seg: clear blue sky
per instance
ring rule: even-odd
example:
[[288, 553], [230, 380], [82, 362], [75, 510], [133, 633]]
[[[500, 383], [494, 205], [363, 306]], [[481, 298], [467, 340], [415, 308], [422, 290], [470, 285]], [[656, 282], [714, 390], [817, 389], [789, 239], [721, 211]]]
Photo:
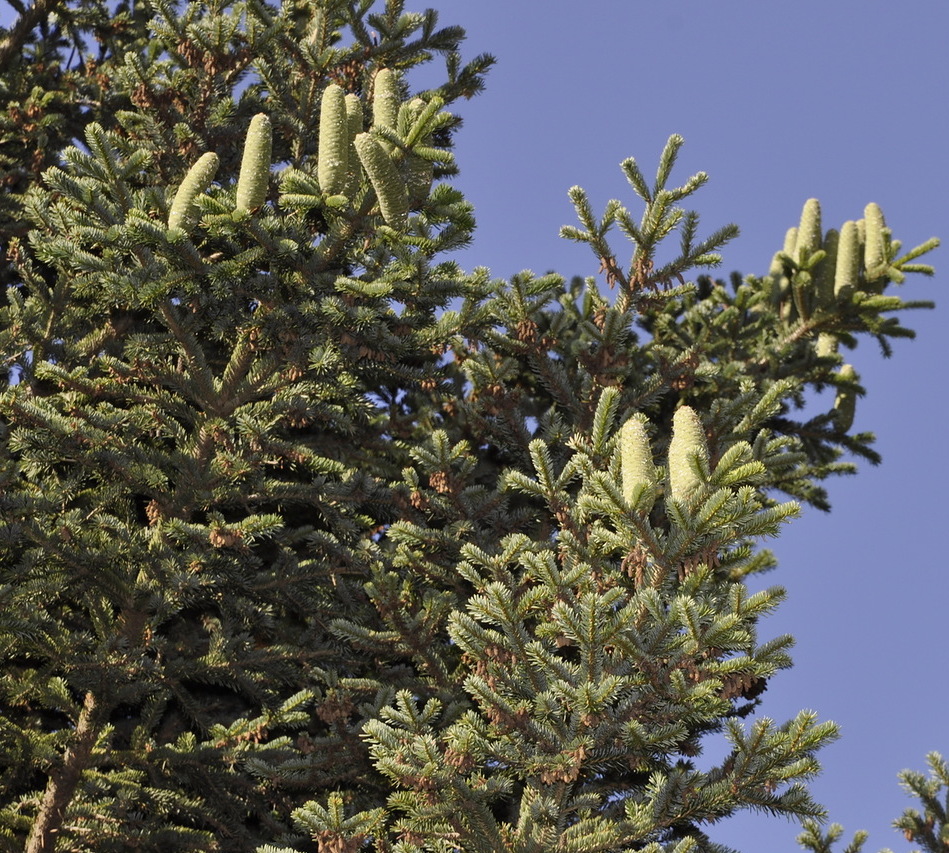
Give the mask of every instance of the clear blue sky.
[[[523, 269], [593, 275], [597, 265], [584, 247], [558, 240], [558, 227], [574, 221], [566, 190], [582, 184], [600, 204], [613, 195], [633, 202], [617, 164], [632, 154], [650, 171], [666, 138], [675, 131], [687, 138], [677, 175], [706, 170], [712, 179], [695, 202], [708, 229], [733, 220], [742, 227], [742, 237], [727, 249], [723, 272], [763, 273], [808, 196], [821, 198], [826, 228], [860, 216], [867, 201], [878, 202], [903, 245], [914, 245], [933, 235], [949, 239], [949, 4], [943, 0], [895, 3], [878, 0], [683, 0], [586, 0], [583, 4], [537, 0], [429, 0], [442, 12], [442, 24], [460, 24], [468, 30], [467, 54], [489, 51], [499, 56], [486, 93], [461, 108], [466, 122], [458, 138], [459, 184], [476, 206], [479, 228], [474, 245], [458, 257], [465, 268], [484, 265], [503, 278]], [[884, 465], [830, 485], [833, 514], [805, 513], [774, 545], [782, 564], [767, 580], [787, 587], [790, 599], [761, 633], [796, 635], [795, 668], [771, 681], [761, 712], [781, 721], [808, 707], [841, 724], [844, 738], [823, 753], [825, 772], [813, 787], [834, 820], [872, 832], [867, 851], [907, 846], [888, 825], [909, 802], [896, 784], [896, 771], [908, 766], [922, 770], [927, 750], [949, 751], [946, 712], [949, 696], [945, 650], [949, 586], [945, 536], [949, 525], [946, 368], [949, 363], [949, 250], [933, 253], [937, 279], [910, 279], [908, 298], [936, 299], [940, 307], [906, 318], [920, 332], [916, 342], [897, 342], [895, 358], [885, 362], [871, 342], [851, 356], [870, 392], [857, 409], [857, 428], [875, 430]], [[736, 818], [712, 832], [715, 840], [751, 853], [794, 852], [797, 827], [779, 819], [750, 815]]]
[[[763, 274], [807, 197], [821, 199], [826, 227], [860, 216], [867, 201], [879, 202], [897, 237], [912, 246], [932, 236], [949, 239], [949, 8], [945, 0], [895, 3], [878, 0], [686, 0], [586, 0], [583, 4], [540, 0], [432, 0], [443, 22], [468, 29], [467, 53], [492, 52], [499, 58], [486, 92], [462, 108], [466, 123], [458, 138], [459, 184], [476, 206], [479, 225], [475, 244], [458, 258], [467, 268], [484, 264], [502, 278], [525, 268], [593, 276], [597, 264], [586, 248], [557, 239], [558, 227], [574, 221], [566, 190], [580, 183], [601, 203], [611, 197], [634, 201], [616, 164], [631, 155], [651, 172], [665, 139], [675, 131], [687, 139], [677, 170], [681, 179], [701, 169], [712, 177], [695, 201], [707, 229], [736, 221], [743, 235], [726, 249], [724, 270]], [[833, 513], [808, 512], [772, 544], [782, 563], [764, 582], [786, 586], [790, 599], [761, 631], [796, 636], [795, 668], [771, 681], [761, 712], [781, 721], [808, 707], [841, 724], [843, 738], [823, 753], [825, 771], [813, 787], [834, 821], [871, 831], [866, 851], [908, 848], [889, 823], [910, 803], [894, 777], [904, 766], [923, 770], [927, 751], [949, 752], [949, 686], [945, 649], [949, 609], [949, 566], [945, 557], [949, 514], [949, 403], [946, 398], [949, 355], [949, 251], [943, 248], [930, 255], [937, 277], [909, 279], [904, 296], [938, 301], [936, 311], [912, 313], [905, 322], [918, 330], [918, 340], [897, 342], [895, 357], [884, 361], [873, 341], [850, 356], [870, 393], [858, 404], [856, 427], [876, 431], [884, 464], [830, 484]], [[713, 839], [751, 853], [796, 851], [797, 825], [765, 816], [745, 815], [712, 832]]]

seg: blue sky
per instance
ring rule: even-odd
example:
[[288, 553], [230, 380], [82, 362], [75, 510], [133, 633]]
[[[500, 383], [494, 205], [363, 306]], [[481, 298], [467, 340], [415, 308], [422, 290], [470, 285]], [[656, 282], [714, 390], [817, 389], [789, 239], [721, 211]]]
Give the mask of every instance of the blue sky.
[[[806, 198], [817, 196], [823, 204], [825, 228], [860, 216], [867, 201], [879, 202], [897, 237], [912, 246], [934, 235], [949, 239], [949, 4], [942, 0], [896, 3], [879, 0], [681, 0], [585, 0], [584, 4], [535, 0], [432, 0], [443, 22], [468, 29], [467, 54], [490, 51], [499, 57], [485, 93], [461, 108], [466, 123], [458, 138], [459, 185], [476, 206], [479, 228], [473, 246], [457, 257], [466, 268], [483, 265], [505, 279], [521, 269], [593, 276], [598, 266], [587, 248], [558, 239], [558, 228], [575, 220], [566, 193], [571, 184], [584, 185], [598, 205], [615, 196], [634, 203], [617, 164], [632, 155], [650, 172], [666, 138], [675, 131], [687, 139], [676, 176], [705, 170], [712, 179], [695, 200], [707, 231], [727, 222], [739, 223], [743, 236], [726, 248], [723, 272], [764, 273]], [[830, 484], [833, 513], [805, 512], [773, 546], [782, 564], [766, 581], [787, 587], [790, 599], [762, 629], [762, 636], [791, 632], [797, 639], [795, 668], [772, 680], [761, 712], [781, 721], [808, 707], [841, 724], [844, 737], [823, 753], [825, 770], [813, 788], [835, 821], [872, 832], [867, 851], [907, 846], [888, 825], [910, 802], [896, 784], [896, 772], [907, 766], [922, 770], [927, 750], [949, 751], [945, 714], [949, 693], [944, 648], [949, 600], [949, 569], [944, 553], [949, 526], [946, 371], [949, 360], [949, 254], [944, 247], [931, 255], [938, 277], [910, 279], [907, 298], [936, 299], [940, 307], [905, 319], [920, 334], [915, 342], [897, 342], [895, 358], [885, 361], [871, 342], [850, 357], [870, 393], [858, 406], [856, 428], [876, 431], [884, 465]], [[748, 851], [796, 851], [797, 825], [764, 816], [744, 815], [714, 830], [714, 840]]]
[[[634, 203], [617, 163], [634, 155], [649, 174], [667, 137], [675, 131], [687, 139], [676, 171], [681, 180], [702, 169], [712, 178], [694, 200], [707, 230], [736, 221], [743, 235], [726, 249], [723, 271], [763, 274], [808, 197], [822, 201], [825, 228], [861, 217], [866, 202], [877, 201], [905, 247], [934, 236], [949, 239], [949, 5], [942, 0], [896, 4], [879, 0], [735, 0], [668, 2], [657, 0], [587, 0], [583, 4], [532, 0], [435, 0], [442, 22], [466, 27], [468, 55], [488, 50], [499, 58], [485, 93], [460, 109], [465, 118], [456, 153], [462, 171], [457, 183], [475, 204], [479, 226], [474, 245], [458, 257], [463, 266], [485, 265], [502, 278], [524, 269], [594, 276], [598, 266], [586, 247], [558, 239], [559, 225], [575, 221], [566, 189], [580, 183], [600, 205], [612, 196]], [[764, 582], [786, 586], [790, 599], [762, 628], [762, 637], [788, 632], [796, 637], [795, 668], [772, 680], [761, 712], [781, 721], [808, 707], [842, 725], [842, 739], [823, 752], [824, 772], [812, 787], [835, 821], [871, 832], [866, 851], [908, 846], [889, 824], [910, 802], [895, 779], [904, 767], [925, 770], [924, 754], [935, 749], [949, 756], [949, 732], [945, 720], [949, 690], [945, 654], [949, 583], [944, 537], [949, 526], [946, 371], [949, 360], [949, 254], [944, 247], [930, 255], [938, 276], [910, 278], [902, 295], [939, 302], [936, 310], [906, 316], [918, 340], [897, 342], [894, 358], [885, 361], [872, 341], [849, 355], [870, 393], [858, 404], [856, 428], [876, 431], [883, 464], [830, 484], [833, 513], [806, 512], [772, 545], [782, 564]], [[745, 851], [796, 851], [797, 825], [765, 816], [743, 815], [712, 831], [714, 839]]]

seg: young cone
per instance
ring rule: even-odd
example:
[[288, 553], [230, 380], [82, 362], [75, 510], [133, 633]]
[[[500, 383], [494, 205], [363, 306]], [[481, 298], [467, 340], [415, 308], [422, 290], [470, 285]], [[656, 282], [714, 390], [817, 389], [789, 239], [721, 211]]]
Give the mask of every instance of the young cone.
[[884, 272], [885, 256], [885, 241], [884, 234], [885, 222], [881, 208], [876, 203], [869, 203], [866, 207], [864, 213], [865, 228], [864, 263], [868, 278], [877, 278]]
[[826, 252], [826, 257], [818, 264], [815, 282], [815, 289], [818, 305], [824, 309], [832, 308], [834, 301], [834, 286], [839, 240], [839, 232], [835, 229], [829, 229], [824, 236], [821, 248]]
[[709, 453], [703, 426], [696, 412], [690, 406], [682, 406], [676, 412], [673, 419], [673, 431], [668, 453], [670, 492], [673, 499], [686, 504], [694, 492], [701, 487], [702, 481], [694, 469], [692, 462], [697, 456], [703, 467], [708, 465]]
[[855, 288], [858, 280], [860, 264], [860, 246], [859, 233], [856, 222], [849, 220], [843, 224], [840, 232], [837, 253], [834, 284], [834, 293], [838, 300], [846, 298]]
[[630, 417], [621, 428], [619, 438], [622, 492], [627, 504], [632, 505], [642, 490], [655, 484], [655, 471], [649, 439], [645, 428], [646, 416], [638, 412]]
[[403, 228], [406, 224], [409, 205], [405, 185], [398, 173], [394, 163], [377, 139], [368, 132], [357, 135], [354, 142], [358, 157], [364, 168], [377, 195], [381, 214], [386, 223], [394, 228]]
[[822, 238], [820, 202], [815, 197], [806, 201], [803, 208], [797, 236], [797, 241], [795, 249], [796, 255], [805, 259], [810, 254], [821, 248]]
[[194, 163], [182, 182], [177, 191], [169, 212], [168, 223], [168, 229], [185, 228], [191, 222], [197, 210], [197, 198], [208, 189], [216, 174], [219, 164], [219, 156], [212, 152], [206, 152]]
[[783, 253], [795, 259], [798, 242], [799, 234], [799, 227], [793, 226], [786, 231], [784, 244], [782, 249]]
[[360, 162], [354, 144], [355, 137], [364, 130], [363, 123], [364, 118], [362, 101], [356, 94], [347, 93], [344, 100], [346, 113], [347, 131], [347, 181], [343, 194], [350, 198], [354, 196], [359, 186], [361, 175]]
[[396, 129], [400, 102], [397, 77], [391, 69], [384, 68], [379, 70], [375, 76], [372, 107], [373, 121], [373, 127], [385, 127], [393, 131]]
[[[854, 420], [857, 393], [852, 388], [840, 388], [836, 396], [834, 406], [834, 421], [839, 430], [846, 432], [851, 428]], [[859, 381], [859, 376], [851, 364], [843, 364], [838, 373], [838, 378], [843, 381], [855, 383]]]
[[346, 103], [346, 96], [342, 88], [335, 84], [329, 84], [324, 91], [321, 103], [317, 168], [317, 175], [321, 190], [327, 195], [336, 195], [344, 192], [347, 183], [350, 141]]
[[247, 133], [237, 187], [236, 202], [236, 210], [250, 212], [262, 206], [266, 198], [272, 161], [272, 131], [270, 119], [267, 115], [261, 113], [254, 116], [250, 123]]

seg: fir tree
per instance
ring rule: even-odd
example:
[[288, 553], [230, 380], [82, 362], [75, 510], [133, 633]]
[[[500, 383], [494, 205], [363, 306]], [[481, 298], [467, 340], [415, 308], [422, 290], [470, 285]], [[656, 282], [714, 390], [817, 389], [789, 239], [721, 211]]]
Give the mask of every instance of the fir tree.
[[[606, 851], [715, 850], [712, 823], [743, 808], [808, 818], [823, 815], [805, 787], [835, 726], [806, 712], [783, 724], [751, 719], [769, 679], [789, 664], [789, 638], [761, 636], [761, 619], [780, 603], [781, 589], [750, 593], [743, 580], [774, 565], [761, 543], [806, 504], [827, 509], [826, 477], [854, 469], [845, 453], [876, 461], [871, 434], [851, 432], [860, 379], [837, 349], [911, 335], [894, 314], [921, 305], [891, 294], [935, 240], [903, 254], [875, 204], [861, 218], [826, 231], [812, 199], [763, 277], [711, 278], [734, 225], [703, 234], [688, 204], [706, 176], [671, 182], [681, 137], [670, 138], [652, 183], [632, 158], [621, 165], [637, 209], [614, 200], [597, 216], [580, 187], [569, 191], [580, 220], [562, 235], [592, 248], [601, 278], [519, 275], [503, 283], [481, 268], [466, 275], [449, 256], [472, 237], [472, 209], [451, 183], [458, 103], [479, 93], [492, 57], [460, 58], [461, 31], [393, 0], [214, 3], [49, 3], [31, 6], [0, 43], [4, 98], [2, 230], [8, 250], [0, 347], [8, 372], [0, 416], [0, 849], [40, 851]], [[724, 731], [733, 751], [712, 770], [696, 769], [705, 736]], [[444, 83], [417, 91], [411, 70], [437, 56], [445, 62]], [[804, 399], [826, 386], [838, 391], [831, 410], [810, 415]]]
[[[901, 816], [893, 822], [894, 828], [900, 831], [907, 842], [921, 845], [913, 853], [941, 853], [949, 847], [949, 766], [939, 753], [934, 752], [926, 756], [930, 771], [928, 778], [916, 771], [906, 770], [899, 774], [900, 782], [905, 791], [917, 799], [923, 807], [922, 814], [917, 808], [907, 808]], [[802, 847], [814, 853], [832, 853], [835, 844], [843, 833], [843, 826], [834, 823], [825, 831], [814, 821], [808, 819], [798, 840]], [[858, 831], [842, 853], [860, 853], [868, 837], [866, 831]], [[881, 853], [893, 853], [887, 849]]]

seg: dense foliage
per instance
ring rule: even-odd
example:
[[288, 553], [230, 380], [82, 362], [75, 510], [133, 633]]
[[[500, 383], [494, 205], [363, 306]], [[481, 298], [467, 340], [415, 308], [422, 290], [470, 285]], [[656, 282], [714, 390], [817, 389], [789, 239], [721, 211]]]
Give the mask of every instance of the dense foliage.
[[[892, 294], [935, 240], [904, 254], [873, 203], [861, 218], [827, 230], [812, 199], [764, 276], [711, 278], [734, 226], [704, 233], [687, 204], [706, 179], [671, 180], [681, 138], [671, 137], [652, 181], [632, 158], [622, 164], [630, 199], [595, 213], [581, 188], [570, 190], [579, 221], [562, 235], [591, 247], [600, 272], [585, 279], [523, 273], [506, 282], [459, 268], [449, 255], [472, 239], [473, 210], [450, 182], [463, 102], [480, 91], [492, 57], [461, 58], [462, 31], [392, 0], [215, 3], [47, 1], [25, 9], [0, 42], [0, 230], [7, 253], [0, 347], [7, 372], [0, 403], [0, 849], [12, 851], [526, 851], [715, 850], [712, 823], [746, 807], [812, 819], [823, 814], [804, 786], [835, 727], [807, 712], [781, 725], [753, 716], [769, 678], [788, 664], [789, 638], [759, 635], [782, 590], [750, 593], [743, 580], [774, 565], [760, 543], [805, 504], [828, 509], [825, 478], [854, 468], [846, 454], [876, 461], [870, 434], [851, 430], [860, 378], [840, 354], [864, 340], [910, 336], [897, 312], [922, 305]], [[934, 756], [934, 781], [906, 776], [928, 809], [900, 826], [936, 851], [945, 766]], [[724, 731], [733, 750], [718, 766], [699, 770], [703, 737]], [[412, 69], [437, 59], [445, 65], [441, 85], [415, 90]], [[812, 390], [837, 389], [832, 409], [815, 413]], [[834, 839], [808, 824], [810, 849], [826, 850]]]

